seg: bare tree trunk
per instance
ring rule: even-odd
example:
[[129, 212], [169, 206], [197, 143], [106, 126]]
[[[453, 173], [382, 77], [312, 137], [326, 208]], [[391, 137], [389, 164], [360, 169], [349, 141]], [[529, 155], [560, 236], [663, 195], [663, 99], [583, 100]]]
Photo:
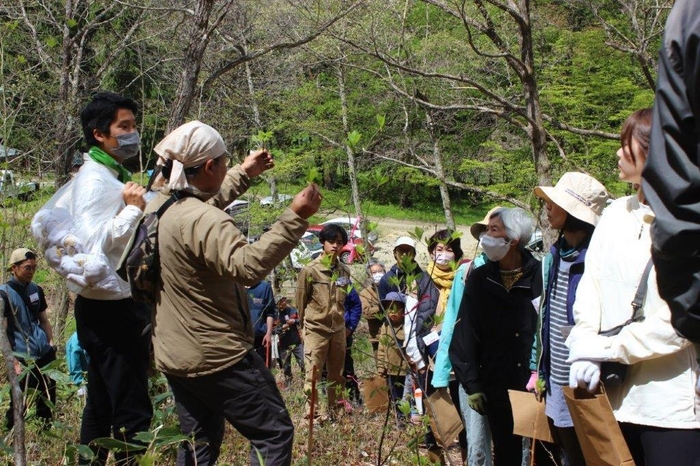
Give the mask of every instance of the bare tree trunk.
[[183, 69], [168, 120], [166, 131], [168, 133], [184, 123], [197, 94], [198, 86], [198, 79], [203, 58], [210, 39], [210, 30], [209, 19], [216, 0], [197, 0], [194, 12], [193, 26], [189, 34], [189, 41], [183, 62]]
[[[75, 40], [71, 35], [70, 29], [66, 21], [62, 26], [62, 59], [59, 78], [58, 103], [56, 111], [56, 137], [57, 143], [55, 159], [56, 174], [55, 187], [59, 188], [69, 180], [73, 153], [77, 142], [75, 134], [75, 121], [74, 110], [77, 91], [78, 81], [72, 78], [71, 74], [76, 65], [75, 60], [79, 60], [80, 56], [76, 57], [75, 48]], [[65, 0], [65, 6], [66, 18], [72, 18], [78, 3], [71, 0]]]
[[60, 280], [55, 292], [58, 298], [54, 308], [54, 322], [51, 324], [55, 335], [63, 335], [66, 325], [67, 318], [70, 311], [70, 295], [66, 285], [66, 280]]
[[[341, 62], [337, 67], [339, 90], [339, 95], [341, 103], [341, 112], [343, 131], [345, 138], [344, 145], [347, 158], [349, 176], [352, 194], [352, 198], [356, 215], [362, 219], [360, 227], [363, 240], [368, 243], [368, 232], [367, 223], [363, 215], [357, 179], [357, 175], [355, 163], [355, 154], [354, 149], [350, 144], [348, 140], [348, 136], [350, 132], [348, 120], [348, 110], [347, 97], [345, 89], [345, 79], [344, 68]], [[368, 253], [369, 249], [364, 252]]]
[[[521, 48], [523, 68], [522, 80], [528, 118], [527, 133], [531, 142], [533, 159], [537, 175], [539, 185], [552, 186], [551, 165], [547, 151], [547, 135], [543, 120], [539, 99], [539, 94], [535, 71], [532, 31], [530, 20], [530, 0], [520, 0], [518, 7], [520, 14], [519, 22], [521, 38]], [[543, 226], [543, 236], [546, 251], [555, 240], [557, 233], [550, 228], [546, 216], [546, 210], [541, 209], [539, 215], [539, 224]]]
[[4, 329], [7, 328], [4, 300], [0, 299], [0, 319], [2, 322], [2, 329], [0, 332], [0, 347], [6, 366], [13, 404], [14, 428], [14, 462], [15, 466], [26, 466], [26, 454], [25, 435], [23, 411], [23, 396], [14, 367], [15, 360], [11, 346]]
[[456, 230], [456, 226], [451, 207], [451, 201], [448, 188], [445, 182], [446, 177], [442, 160], [442, 156], [439, 142], [439, 138], [436, 134], [433, 118], [430, 110], [427, 108], [426, 115], [426, 120], [428, 127], [430, 136], [433, 146], [433, 154], [436, 174], [440, 183], [439, 188], [447, 227], [452, 230]]

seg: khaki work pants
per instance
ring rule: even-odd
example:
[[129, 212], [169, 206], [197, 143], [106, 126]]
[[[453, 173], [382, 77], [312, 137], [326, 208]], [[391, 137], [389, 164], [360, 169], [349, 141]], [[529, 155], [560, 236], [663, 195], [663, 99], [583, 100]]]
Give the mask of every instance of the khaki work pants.
[[[332, 417], [337, 409], [336, 400], [344, 398], [345, 380], [343, 374], [346, 345], [345, 328], [330, 334], [311, 331], [304, 328], [304, 356], [306, 371], [306, 375], [304, 389], [306, 393], [311, 394], [313, 376], [316, 378], [317, 388], [320, 381], [320, 374], [325, 364], [328, 374], [328, 385], [326, 391], [328, 399], [328, 414]], [[307, 400], [307, 417], [310, 413], [310, 404]]]

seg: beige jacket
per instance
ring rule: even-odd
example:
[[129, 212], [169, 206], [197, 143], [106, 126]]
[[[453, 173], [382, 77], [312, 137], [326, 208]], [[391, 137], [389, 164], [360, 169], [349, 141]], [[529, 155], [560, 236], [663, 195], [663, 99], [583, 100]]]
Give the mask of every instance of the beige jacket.
[[[377, 368], [380, 373], [386, 372], [389, 375], [399, 376], [406, 375], [408, 369], [408, 365], [403, 357], [403, 346], [405, 337], [403, 321], [396, 324], [391, 324], [393, 327], [393, 332], [388, 322], [384, 322], [380, 331], [378, 355], [377, 356]], [[397, 347], [394, 337], [394, 333], [396, 334], [400, 347]]]
[[362, 315], [367, 319], [381, 320], [380, 313], [381, 315], [381, 309], [376, 289], [372, 285], [368, 285], [359, 294], [362, 306]]
[[[216, 206], [224, 206], [247, 189], [249, 181], [241, 169], [235, 167], [227, 174], [221, 193], [207, 203], [195, 197], [186, 197], [173, 204], [160, 218], [158, 239], [162, 283], [158, 288], [153, 326], [153, 343], [157, 369], [167, 374], [183, 377], [194, 377], [218, 372], [240, 361], [251, 348], [253, 341], [252, 324], [244, 285], [251, 285], [260, 281], [293, 249], [309, 224], [288, 208], [269, 231], [253, 244], [248, 244], [246, 238], [234, 225], [232, 218]], [[160, 194], [147, 207], [147, 212], [155, 210], [167, 200], [168, 195]]]
[[324, 264], [324, 255], [321, 255], [301, 270], [298, 276], [296, 296], [295, 300], [299, 311], [300, 325], [310, 331], [321, 333], [334, 333], [345, 328], [344, 303], [347, 293], [352, 285], [350, 281], [350, 271], [348, 267], [337, 261], [333, 271]]

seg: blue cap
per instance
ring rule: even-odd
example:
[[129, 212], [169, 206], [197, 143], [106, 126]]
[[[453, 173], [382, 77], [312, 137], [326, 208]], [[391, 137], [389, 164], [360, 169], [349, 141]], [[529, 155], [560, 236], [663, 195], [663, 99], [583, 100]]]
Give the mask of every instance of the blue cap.
[[401, 293], [397, 292], [389, 292], [382, 301], [383, 302], [398, 302], [405, 303], [405, 295]]

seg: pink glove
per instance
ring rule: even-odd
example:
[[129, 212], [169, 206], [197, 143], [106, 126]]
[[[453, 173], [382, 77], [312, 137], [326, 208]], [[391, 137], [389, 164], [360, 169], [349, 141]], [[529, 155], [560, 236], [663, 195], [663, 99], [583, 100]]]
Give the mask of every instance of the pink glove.
[[529, 392], [536, 392], [536, 383], [538, 379], [538, 375], [537, 371], [532, 371], [531, 374], [530, 378], [526, 386], [526, 390]]

